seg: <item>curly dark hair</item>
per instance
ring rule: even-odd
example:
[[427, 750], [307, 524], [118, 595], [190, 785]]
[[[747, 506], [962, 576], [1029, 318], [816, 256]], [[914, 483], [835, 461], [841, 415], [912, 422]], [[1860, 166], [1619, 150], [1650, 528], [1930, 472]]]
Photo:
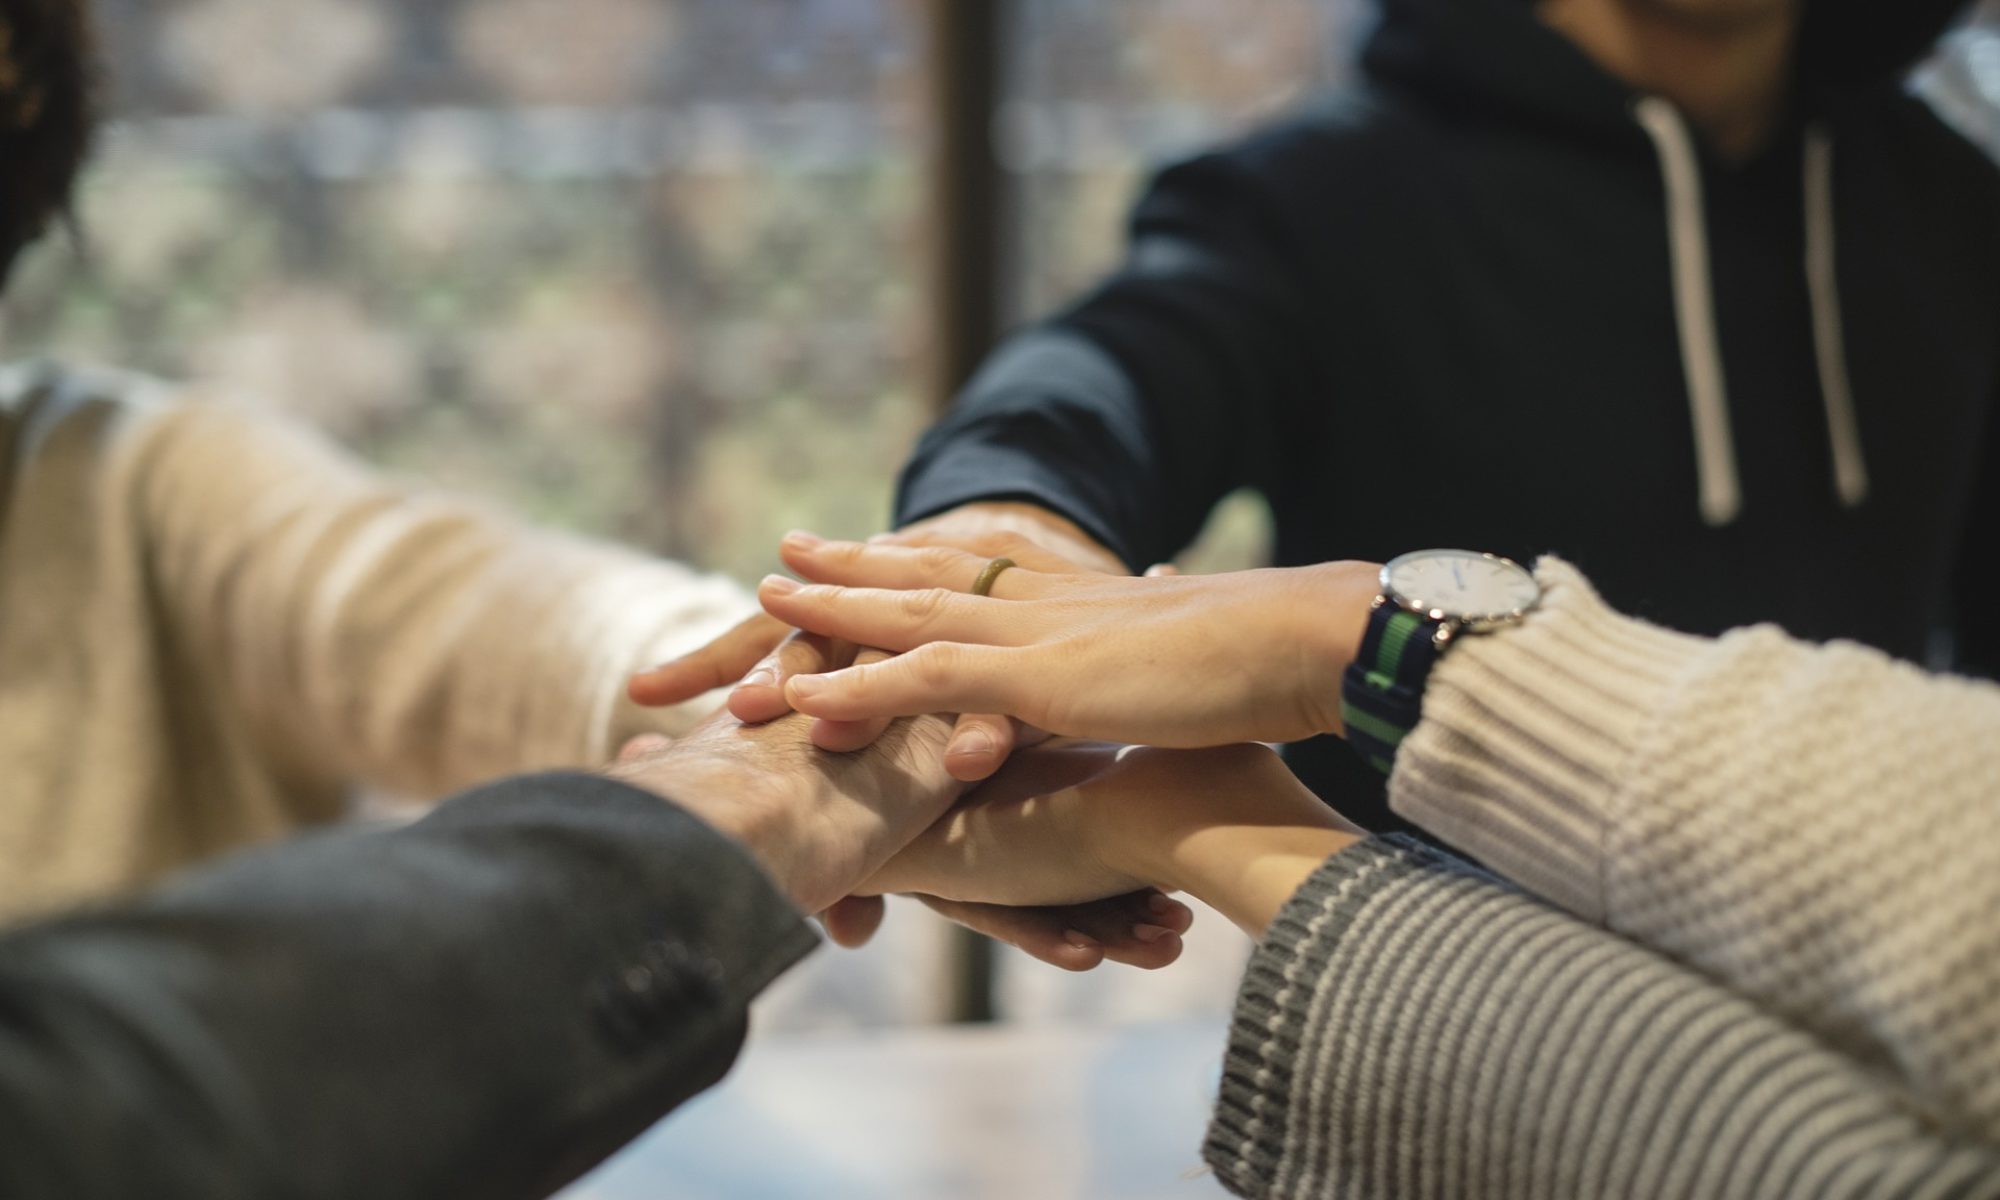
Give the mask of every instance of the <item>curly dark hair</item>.
[[0, 0], [0, 285], [4, 283], [19, 253], [68, 212], [73, 185], [86, 157], [96, 119], [97, 71], [87, 0]]

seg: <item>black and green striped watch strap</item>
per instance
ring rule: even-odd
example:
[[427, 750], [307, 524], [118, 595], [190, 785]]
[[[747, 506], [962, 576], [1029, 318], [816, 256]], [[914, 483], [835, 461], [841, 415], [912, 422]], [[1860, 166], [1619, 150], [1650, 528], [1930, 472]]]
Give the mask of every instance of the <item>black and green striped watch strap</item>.
[[1420, 719], [1423, 688], [1440, 652], [1435, 639], [1440, 623], [1384, 602], [1372, 612], [1359, 652], [1343, 676], [1342, 713], [1346, 740], [1370, 763], [1385, 773], [1391, 770], [1397, 747]]

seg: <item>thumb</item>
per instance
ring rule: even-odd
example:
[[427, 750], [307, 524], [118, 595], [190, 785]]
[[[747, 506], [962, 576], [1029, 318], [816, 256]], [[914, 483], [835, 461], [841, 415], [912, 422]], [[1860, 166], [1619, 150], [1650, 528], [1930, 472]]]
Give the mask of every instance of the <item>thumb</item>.
[[830, 939], [844, 948], [855, 949], [865, 945], [878, 930], [884, 919], [886, 909], [883, 897], [879, 896], [851, 896], [836, 902], [821, 914], [820, 918]]

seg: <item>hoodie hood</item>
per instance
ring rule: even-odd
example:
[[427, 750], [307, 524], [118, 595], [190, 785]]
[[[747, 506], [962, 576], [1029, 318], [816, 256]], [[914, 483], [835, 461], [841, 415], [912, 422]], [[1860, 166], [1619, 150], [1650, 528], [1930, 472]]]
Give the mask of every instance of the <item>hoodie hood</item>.
[[1485, 118], [1626, 139], [1636, 136], [1630, 113], [1632, 90], [1600, 67], [1572, 43], [1534, 17], [1530, 0], [1380, 0], [1379, 23], [1362, 48], [1363, 69], [1381, 84], [1416, 93], [1450, 110], [1476, 113]]

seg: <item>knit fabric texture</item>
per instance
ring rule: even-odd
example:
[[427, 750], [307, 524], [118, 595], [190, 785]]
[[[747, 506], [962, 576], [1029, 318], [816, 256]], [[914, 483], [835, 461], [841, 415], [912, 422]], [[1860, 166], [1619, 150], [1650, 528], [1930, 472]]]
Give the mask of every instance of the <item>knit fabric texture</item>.
[[1421, 722], [1401, 747], [1390, 789], [1395, 811], [1552, 902], [1690, 967], [1903, 1089], [1936, 1125], [2000, 1145], [2000, 686], [1931, 674], [1854, 644], [1808, 645], [1762, 626], [1707, 640], [1673, 633], [1613, 612], [1569, 564], [1546, 558], [1537, 567], [1546, 598], [1519, 626], [1461, 641], [1432, 674]]
[[1709, 978], [1411, 842], [1370, 840], [1331, 857], [1290, 900], [1261, 943], [1243, 981], [1205, 1156], [1229, 1190], [1244, 1197], [1439, 1198], [1629, 1197], [1757, 1200], [2000, 1196], [2000, 1152], [1941, 1128], [1879, 1075]]
[[623, 697], [628, 672], [697, 647], [755, 607], [732, 582], [588, 540], [531, 529], [479, 505], [380, 476], [270, 413], [118, 373], [16, 368], [0, 372], [0, 751], [10, 774], [0, 813], [0, 920], [127, 892], [195, 860], [345, 815], [358, 786], [425, 801], [504, 773], [605, 763], [627, 736], [648, 730], [681, 733], [715, 702], [641, 711]]

